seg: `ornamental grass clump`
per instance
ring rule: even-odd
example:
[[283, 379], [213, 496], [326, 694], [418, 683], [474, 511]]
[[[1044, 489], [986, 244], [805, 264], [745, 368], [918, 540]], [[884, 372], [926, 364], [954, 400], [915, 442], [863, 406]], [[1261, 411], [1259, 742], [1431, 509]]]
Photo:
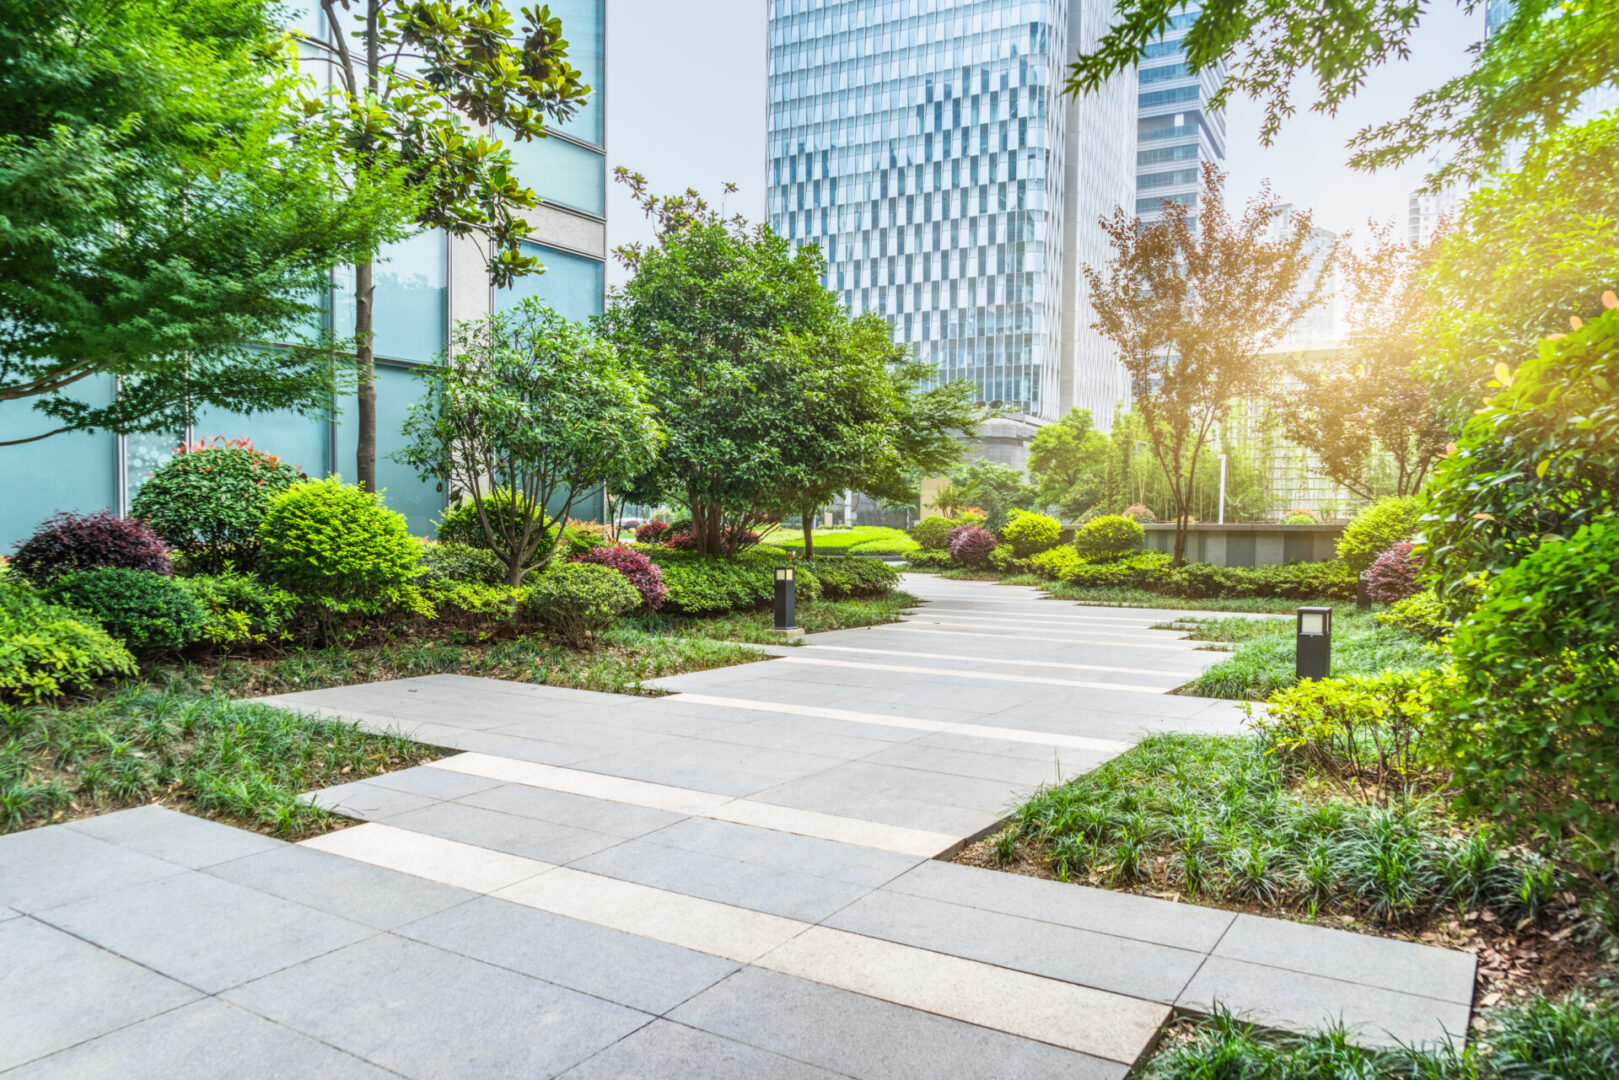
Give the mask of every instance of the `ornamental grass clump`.
[[181, 446], [171, 459], [155, 471], [141, 487], [131, 505], [131, 516], [150, 524], [169, 545], [186, 554], [191, 567], [214, 575], [230, 568], [247, 571], [255, 568], [259, 549], [258, 530], [273, 497], [306, 477], [298, 468], [253, 447], [251, 441], [214, 439]]

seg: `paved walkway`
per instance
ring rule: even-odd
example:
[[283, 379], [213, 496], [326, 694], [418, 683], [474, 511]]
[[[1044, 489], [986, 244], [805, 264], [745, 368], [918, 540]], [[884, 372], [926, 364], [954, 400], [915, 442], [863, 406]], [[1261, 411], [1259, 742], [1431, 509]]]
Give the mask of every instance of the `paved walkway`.
[[1368, 1042], [1423, 1041], [1466, 1030], [1475, 961], [1467, 954], [950, 864], [933, 858], [992, 828], [1030, 788], [1089, 770], [1152, 730], [1236, 731], [1241, 715], [1231, 703], [1164, 694], [1219, 658], [1172, 632], [1149, 629], [1176, 612], [1078, 608], [1025, 589], [927, 578], [906, 583], [930, 602], [903, 624], [817, 635], [766, 662], [666, 679], [667, 698], [634, 698], [441, 675], [265, 699], [397, 730], [465, 753], [311, 796], [367, 823], [292, 845], [153, 806], [0, 838], [0, 1073], [9, 1077], [251, 1077], [884, 1078], [1122, 1077], [1151, 1047], [1172, 1010], [1205, 1011], [1216, 1001], [1271, 1025], [1300, 1028], [1342, 1017]]

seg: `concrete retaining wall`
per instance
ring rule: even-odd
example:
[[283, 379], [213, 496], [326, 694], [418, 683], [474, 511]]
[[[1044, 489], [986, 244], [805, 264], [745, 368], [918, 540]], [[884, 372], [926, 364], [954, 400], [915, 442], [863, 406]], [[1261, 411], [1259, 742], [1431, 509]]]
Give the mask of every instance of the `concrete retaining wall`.
[[[1328, 561], [1334, 558], [1337, 541], [1344, 531], [1344, 524], [1285, 525], [1270, 523], [1253, 524], [1195, 524], [1190, 527], [1186, 554], [1189, 561], [1205, 562], [1218, 566], [1245, 567]], [[1145, 524], [1146, 549], [1173, 553], [1175, 528], [1173, 523]]]

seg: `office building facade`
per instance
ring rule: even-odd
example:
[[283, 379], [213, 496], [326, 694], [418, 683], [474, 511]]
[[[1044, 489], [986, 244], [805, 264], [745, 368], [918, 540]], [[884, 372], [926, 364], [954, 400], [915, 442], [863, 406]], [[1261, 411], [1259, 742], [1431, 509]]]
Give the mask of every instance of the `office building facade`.
[[[544, 204], [527, 215], [532, 230], [524, 249], [544, 263], [545, 273], [521, 278], [511, 289], [491, 289], [481, 239], [428, 231], [384, 249], [375, 268], [374, 345], [377, 358], [378, 482], [389, 506], [405, 514], [413, 533], [429, 536], [446, 496], [389, 456], [402, 445], [401, 424], [421, 389], [413, 370], [441, 356], [452, 324], [502, 309], [527, 296], [539, 297], [572, 319], [601, 313], [605, 291], [605, 0], [550, 0], [551, 12], [562, 19], [572, 61], [593, 89], [586, 105], [547, 139], [510, 144], [519, 180], [539, 193]], [[142, 482], [185, 441], [247, 438], [317, 477], [335, 473], [352, 480], [355, 471], [356, 427], [351, 399], [334, 401], [330, 416], [312, 417], [278, 413], [239, 415], [204, 409], [189, 430], [120, 436], [105, 432], [60, 434], [32, 443], [0, 447], [0, 471], [9, 497], [0, 502], [0, 552], [28, 535], [42, 519], [60, 510], [126, 512]], [[338, 336], [353, 333], [352, 269], [334, 274], [323, 317]], [[0, 403], [0, 428], [8, 438], [22, 438], [54, 426], [22, 401]], [[84, 380], [86, 400], [109, 402], [119, 389], [111, 376]], [[326, 33], [317, 7], [301, 16], [298, 27], [308, 34]], [[310, 65], [317, 78], [327, 77], [321, 65]]]
[[[1083, 39], [1100, 35], [1110, 8], [1060, 0], [769, 0], [767, 204], [771, 226], [795, 244], [816, 243], [827, 259], [827, 283], [854, 313], [879, 312], [891, 322], [896, 341], [913, 345], [944, 379], [969, 379], [986, 403], [997, 402], [1017, 415], [987, 430], [986, 455], [1013, 459], [1038, 425], [1055, 420], [1080, 397], [1106, 419], [1118, 390], [1117, 363], [1097, 339], [1074, 285], [1080, 263], [1106, 258], [1097, 217], [1131, 201], [1133, 143], [1128, 76], [1100, 95], [1073, 103], [1061, 94], [1068, 64]], [[1076, 357], [1099, 372], [1075, 373]]]
[[1158, 40], [1149, 43], [1138, 70], [1135, 213], [1145, 221], [1157, 221], [1167, 203], [1180, 203], [1196, 213], [1202, 165], [1224, 163], [1226, 151], [1225, 115], [1211, 112], [1206, 104], [1224, 80], [1224, 63], [1193, 73], [1187, 69], [1183, 40], [1201, 8], [1194, 4], [1172, 16], [1168, 28]]

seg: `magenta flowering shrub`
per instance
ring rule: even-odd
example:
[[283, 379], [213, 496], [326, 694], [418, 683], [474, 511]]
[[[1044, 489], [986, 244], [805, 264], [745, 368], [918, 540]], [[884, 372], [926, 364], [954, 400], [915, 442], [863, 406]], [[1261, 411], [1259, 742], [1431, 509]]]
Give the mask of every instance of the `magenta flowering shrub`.
[[660, 543], [671, 528], [670, 523], [662, 521], [649, 521], [636, 528], [635, 537], [636, 542], [646, 544]]
[[584, 563], [605, 566], [618, 572], [636, 589], [646, 610], [657, 611], [663, 604], [667, 591], [661, 567], [655, 564], [643, 553], [620, 545], [605, 545], [592, 548], [571, 558], [569, 562]]
[[998, 542], [993, 533], [975, 525], [962, 525], [951, 531], [947, 543], [948, 550], [953, 561], [959, 564], [973, 566], [982, 565], [994, 550]]
[[167, 546], [148, 525], [132, 519], [120, 519], [109, 510], [89, 514], [59, 513], [43, 522], [29, 538], [18, 545], [9, 563], [13, 569], [40, 586], [70, 572], [106, 567], [152, 571], [166, 576], [172, 574]]
[[1367, 576], [1367, 591], [1372, 600], [1384, 603], [1394, 603], [1416, 594], [1421, 588], [1417, 575], [1420, 568], [1420, 561], [1413, 553], [1413, 544], [1402, 541], [1393, 545], [1376, 558], [1366, 572]]

